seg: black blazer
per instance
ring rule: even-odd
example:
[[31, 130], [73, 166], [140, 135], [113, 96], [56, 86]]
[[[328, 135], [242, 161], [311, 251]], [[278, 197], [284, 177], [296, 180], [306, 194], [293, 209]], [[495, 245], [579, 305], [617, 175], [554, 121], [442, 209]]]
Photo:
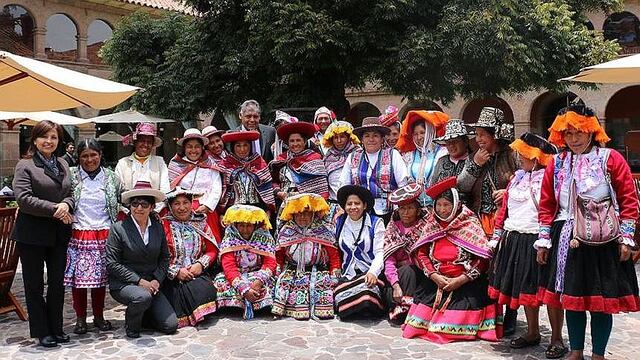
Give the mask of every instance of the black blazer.
[[125, 220], [114, 223], [111, 227], [106, 246], [106, 259], [109, 276], [109, 290], [119, 290], [129, 284], [137, 285], [141, 278], [150, 281], [154, 279], [162, 284], [166, 276], [169, 264], [170, 256], [164, 231], [162, 225], [152, 216], [150, 217], [151, 225], [149, 229], [149, 243], [145, 245], [136, 225], [130, 215]]
[[32, 245], [47, 246], [53, 246], [60, 242], [69, 242], [71, 227], [59, 220], [52, 217], [56, 209], [56, 204], [63, 202], [68, 204], [71, 212], [75, 206], [72, 194], [70, 172], [66, 162], [59, 159], [57, 163], [61, 175], [57, 176], [41, 162], [43, 161], [35, 154], [32, 159], [21, 159], [16, 166], [14, 175], [13, 188], [19, 209], [13, 234], [13, 238], [18, 242]]
[[[276, 130], [271, 126], [260, 124], [258, 124], [259, 128], [260, 135], [260, 139], [261, 155], [267, 164], [274, 158], [271, 146], [275, 141]], [[242, 124], [235, 129], [238, 130], [242, 130]]]

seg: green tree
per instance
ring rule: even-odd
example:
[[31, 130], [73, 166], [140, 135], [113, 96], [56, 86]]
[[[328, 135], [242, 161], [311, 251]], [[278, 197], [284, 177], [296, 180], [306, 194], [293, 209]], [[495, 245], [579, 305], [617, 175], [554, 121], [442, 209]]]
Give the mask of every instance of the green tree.
[[115, 30], [113, 39], [103, 49], [103, 58], [113, 67], [116, 80], [144, 87], [145, 91], [131, 100], [139, 109], [182, 120], [192, 120], [200, 113], [218, 109], [233, 110], [243, 99], [256, 98], [268, 108], [329, 105], [343, 115], [349, 107], [345, 99], [345, 87], [362, 88], [368, 81], [387, 91], [414, 99], [428, 99], [448, 102], [458, 95], [469, 98], [519, 92], [544, 88], [558, 90], [565, 85], [555, 82], [558, 78], [576, 73], [581, 67], [615, 58], [619, 47], [585, 28], [584, 11], [614, 11], [621, 7], [621, 0], [343, 0], [339, 1], [319, 0], [184, 0], [198, 11], [199, 16], [170, 15], [155, 19], [139, 14], [124, 20]]

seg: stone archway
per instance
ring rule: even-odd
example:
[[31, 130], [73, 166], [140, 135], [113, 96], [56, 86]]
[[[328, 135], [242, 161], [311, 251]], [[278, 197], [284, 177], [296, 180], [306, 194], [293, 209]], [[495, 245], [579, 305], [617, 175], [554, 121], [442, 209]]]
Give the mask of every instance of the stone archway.
[[476, 99], [472, 100], [465, 105], [462, 114], [462, 118], [464, 122], [468, 124], [476, 122], [483, 107], [492, 107], [497, 108], [503, 111], [504, 113], [506, 123], [514, 124], [514, 119], [513, 112], [510, 105], [503, 99], [498, 97], [487, 97], [489, 98]]
[[577, 98], [577, 95], [572, 92], [559, 93], [551, 92], [545, 92], [537, 97], [533, 102], [530, 114], [530, 131], [547, 138], [549, 134], [548, 129], [553, 122], [559, 110], [565, 107], [575, 99]]
[[368, 102], [359, 102], [352, 105], [345, 117], [345, 120], [350, 122], [354, 127], [358, 127], [362, 124], [362, 120], [366, 117], [377, 116], [381, 115], [381, 111], [374, 105]]

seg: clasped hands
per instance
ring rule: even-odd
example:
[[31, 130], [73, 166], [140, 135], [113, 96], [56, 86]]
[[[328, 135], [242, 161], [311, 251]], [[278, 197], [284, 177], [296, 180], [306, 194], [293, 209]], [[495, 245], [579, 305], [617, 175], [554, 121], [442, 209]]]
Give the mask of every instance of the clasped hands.
[[68, 204], [64, 203], [59, 203], [55, 205], [56, 211], [54, 212], [53, 217], [61, 221], [65, 224], [71, 224], [73, 220], [73, 219], [70, 213], [69, 214], [70, 209]]
[[196, 262], [188, 267], [180, 268], [176, 275], [176, 279], [183, 282], [188, 282], [201, 275], [204, 270], [202, 264]]
[[248, 301], [253, 303], [257, 301], [264, 296], [266, 290], [264, 287], [264, 283], [260, 280], [256, 280], [251, 283], [249, 290], [245, 292], [244, 296]]
[[159, 291], [160, 285], [158, 281], [154, 279], [155, 280], [148, 281], [144, 279], [141, 278], [138, 283], [138, 285], [148, 290], [151, 295], [156, 295]]
[[463, 285], [470, 281], [470, 278], [463, 274], [459, 276], [453, 278], [447, 277], [438, 273], [433, 273], [428, 277], [441, 289], [450, 292], [455, 290], [459, 288]]

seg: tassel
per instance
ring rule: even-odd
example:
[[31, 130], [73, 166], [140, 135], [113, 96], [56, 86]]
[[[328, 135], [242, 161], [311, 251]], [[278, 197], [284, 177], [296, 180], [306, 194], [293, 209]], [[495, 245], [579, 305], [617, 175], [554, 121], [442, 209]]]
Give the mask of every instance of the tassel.
[[247, 320], [249, 320], [253, 318], [254, 316], [253, 307], [252, 303], [247, 300], [245, 300], [245, 311], [243, 315], [243, 318]]

